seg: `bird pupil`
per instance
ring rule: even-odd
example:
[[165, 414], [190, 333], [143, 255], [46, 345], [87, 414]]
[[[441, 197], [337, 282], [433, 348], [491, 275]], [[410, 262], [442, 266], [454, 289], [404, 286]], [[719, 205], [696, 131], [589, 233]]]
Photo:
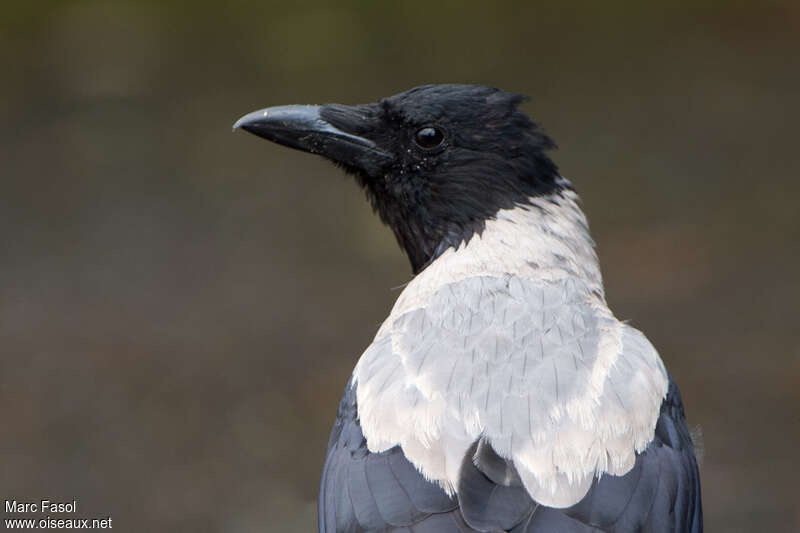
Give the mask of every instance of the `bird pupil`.
[[416, 134], [416, 141], [422, 148], [432, 148], [438, 146], [442, 142], [444, 137], [441, 131], [436, 128], [428, 126], [420, 129]]

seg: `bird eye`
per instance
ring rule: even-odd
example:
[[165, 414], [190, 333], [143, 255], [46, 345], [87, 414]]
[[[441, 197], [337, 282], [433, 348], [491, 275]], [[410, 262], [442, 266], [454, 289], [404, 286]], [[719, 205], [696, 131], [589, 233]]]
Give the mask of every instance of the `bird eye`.
[[444, 135], [440, 129], [431, 126], [427, 126], [417, 130], [415, 137], [416, 143], [423, 148], [430, 149], [438, 146], [444, 141]]

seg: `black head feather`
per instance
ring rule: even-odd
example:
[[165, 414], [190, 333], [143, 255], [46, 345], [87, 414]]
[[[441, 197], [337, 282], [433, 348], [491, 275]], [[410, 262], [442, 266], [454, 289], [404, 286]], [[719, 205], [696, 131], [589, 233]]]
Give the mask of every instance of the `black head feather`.
[[333, 104], [315, 108], [318, 124], [325, 124], [325, 134], [314, 138], [315, 127], [306, 125], [298, 131], [307, 135], [290, 143], [276, 133], [275, 119], [266, 127], [262, 119], [258, 124], [244, 123], [242, 127], [278, 142], [324, 155], [355, 176], [382, 220], [393, 229], [399, 243], [409, 256], [414, 272], [418, 272], [449, 247], [458, 246], [483, 230], [486, 221], [494, 217], [499, 210], [527, 204], [531, 197], [553, 195], [570, 185], [558, 175], [558, 169], [546, 152], [556, 147], [554, 142], [517, 107], [526, 97], [489, 87], [466, 85], [425, 85], [384, 99], [377, 103], [353, 106]]

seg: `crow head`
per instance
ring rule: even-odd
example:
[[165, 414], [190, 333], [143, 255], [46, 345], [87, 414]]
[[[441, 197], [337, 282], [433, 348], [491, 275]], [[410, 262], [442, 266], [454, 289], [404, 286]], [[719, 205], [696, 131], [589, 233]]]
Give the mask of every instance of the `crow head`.
[[531, 197], [552, 195], [570, 185], [558, 175], [558, 168], [545, 153], [556, 146], [517, 106], [525, 97], [488, 87], [465, 85], [428, 85], [415, 88], [371, 104], [273, 107], [251, 113], [241, 118], [234, 126], [283, 145], [322, 155], [355, 176], [384, 223], [392, 228], [400, 245], [408, 255], [415, 274], [450, 247], [456, 247], [482, 231], [485, 223], [500, 210], [526, 204]]

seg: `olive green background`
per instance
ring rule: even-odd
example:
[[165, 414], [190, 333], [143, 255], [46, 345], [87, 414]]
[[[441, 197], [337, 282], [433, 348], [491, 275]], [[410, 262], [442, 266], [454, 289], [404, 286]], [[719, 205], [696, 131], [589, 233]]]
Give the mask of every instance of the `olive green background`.
[[261, 107], [287, 103], [367, 102], [426, 82], [488, 83], [532, 96], [524, 107], [561, 145], [554, 158], [580, 191], [596, 239], [611, 307], [652, 339], [682, 389], [690, 425], [703, 427], [705, 454], [701, 474], [708, 531], [797, 531], [800, 527], [800, 413], [800, 237], [798, 120], [800, 112], [800, 3], [793, 1], [606, 2], [116, 2], [4, 2], [0, 14], [0, 498], [78, 500], [78, 517], [110, 517], [121, 531], [313, 531], [319, 473], [336, 405], [350, 371], [411, 274], [405, 259], [351, 180], [325, 161], [229, 130], [238, 116]]

